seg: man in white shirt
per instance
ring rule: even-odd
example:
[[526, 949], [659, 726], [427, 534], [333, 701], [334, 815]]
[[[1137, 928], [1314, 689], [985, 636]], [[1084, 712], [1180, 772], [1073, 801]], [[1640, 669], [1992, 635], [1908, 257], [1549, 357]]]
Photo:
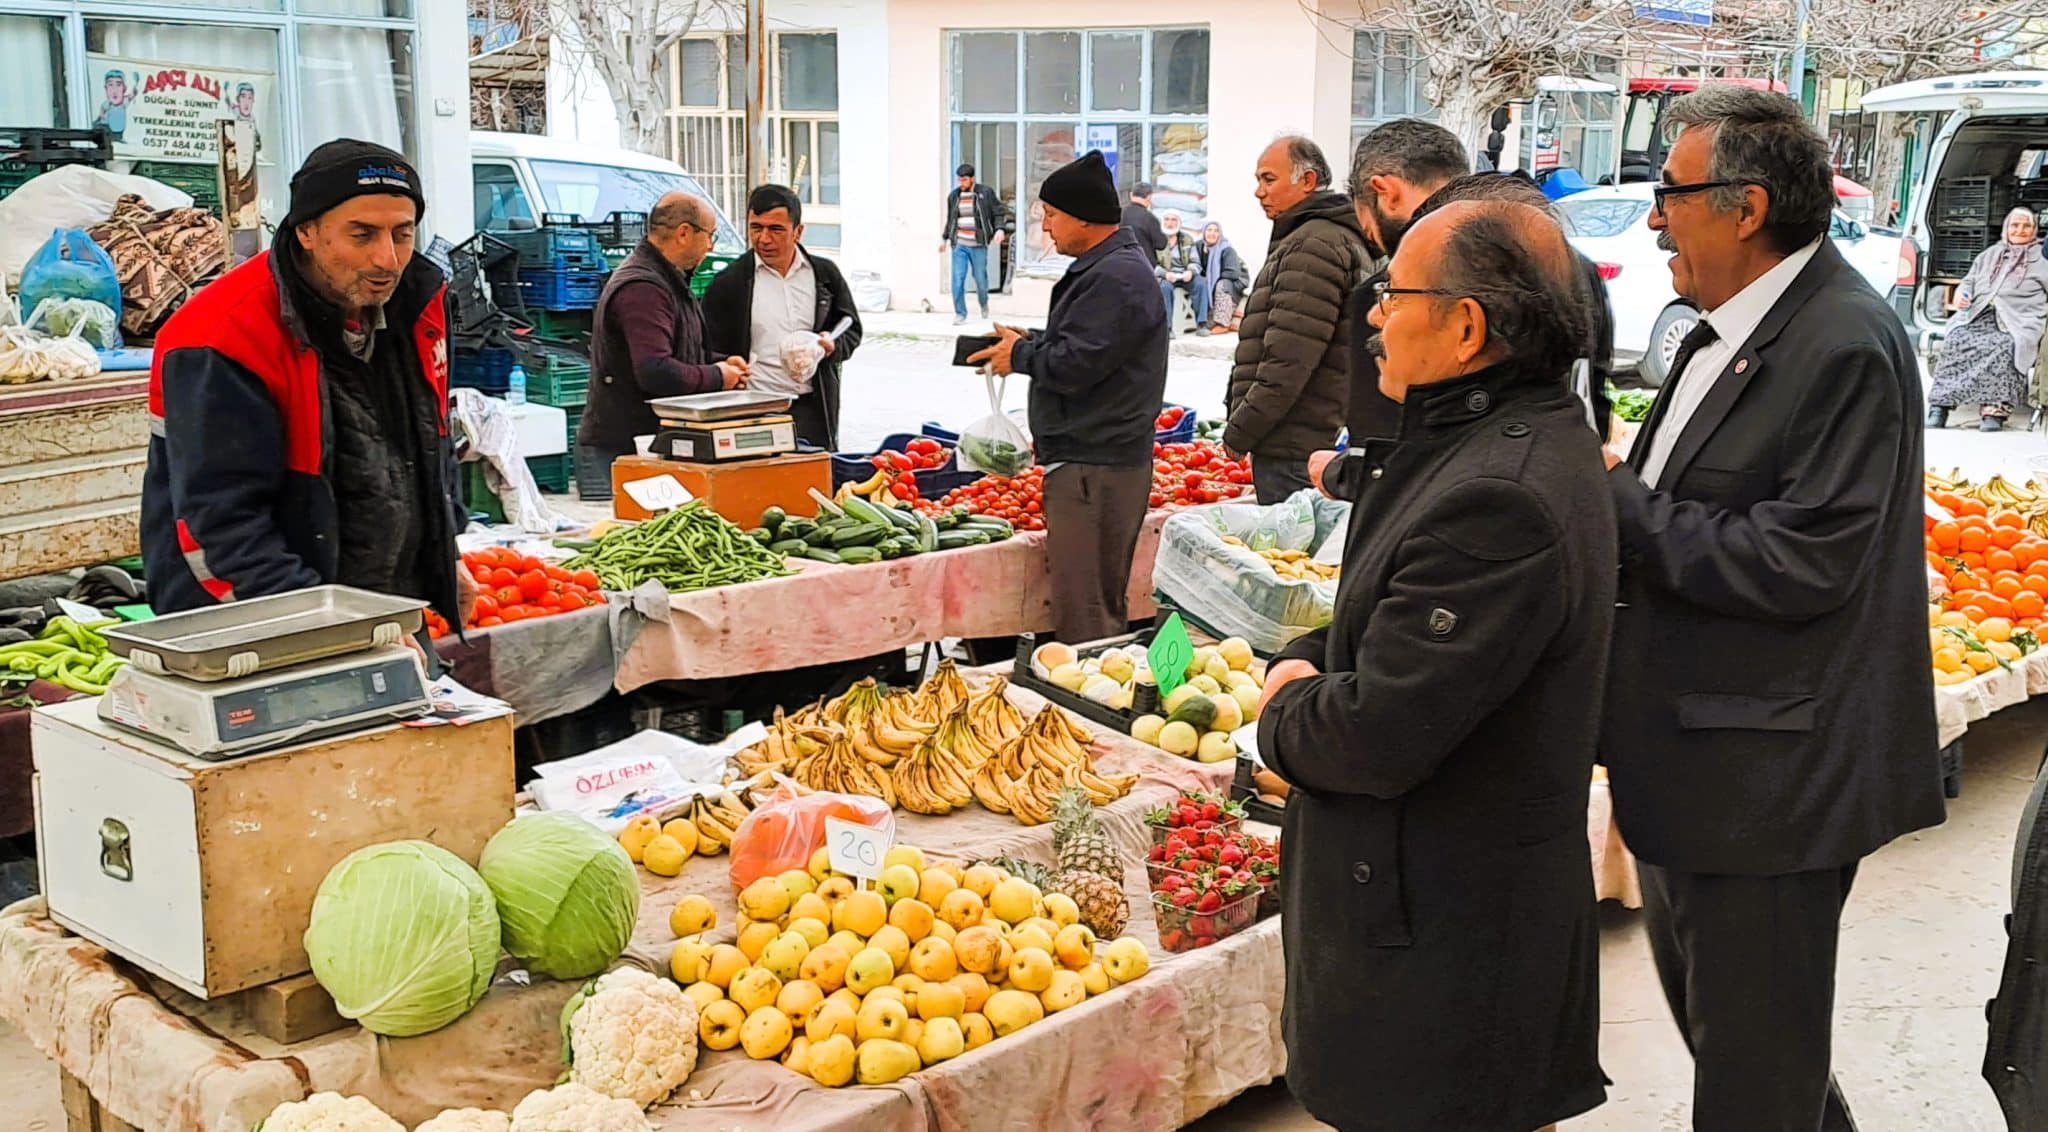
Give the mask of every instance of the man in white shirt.
[[753, 190], [748, 199], [747, 231], [752, 253], [716, 276], [702, 299], [708, 339], [714, 350], [747, 357], [751, 368], [748, 389], [790, 397], [798, 440], [820, 449], [837, 450], [841, 367], [859, 345], [862, 329], [849, 286], [836, 264], [803, 248], [802, 202], [787, 186], [763, 185]]
[[1705, 311], [1626, 459], [1608, 453], [1622, 566], [1601, 741], [1621, 831], [1641, 862], [1647, 936], [1667, 1000], [1696, 1065], [1691, 1126], [1699, 1132], [1848, 1132], [1856, 1126], [1831, 1074], [1831, 1023], [1841, 914], [1861, 859], [1896, 837], [1943, 821], [1944, 807], [1924, 631], [1921, 388], [1911, 347], [1896, 316], [1825, 239], [1834, 198], [1828, 147], [1788, 97], [1749, 88], [1711, 84], [1672, 103], [1666, 119], [1679, 125], [1648, 222], [1669, 252], [1675, 290]]

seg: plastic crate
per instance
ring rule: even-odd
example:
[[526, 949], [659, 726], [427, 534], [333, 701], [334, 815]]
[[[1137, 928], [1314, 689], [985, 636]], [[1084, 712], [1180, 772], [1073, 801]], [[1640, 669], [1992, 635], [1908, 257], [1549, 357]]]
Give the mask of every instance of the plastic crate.
[[1260, 893], [1255, 891], [1247, 894], [1213, 912], [1201, 913], [1189, 908], [1176, 907], [1168, 893], [1153, 894], [1153, 908], [1161, 946], [1169, 952], [1181, 953], [1214, 944], [1251, 926], [1256, 922]]
[[529, 312], [529, 319], [536, 335], [572, 343], [577, 343], [587, 338], [593, 331], [593, 312], [590, 308], [565, 311], [538, 310]]
[[[1155, 433], [1155, 444], [1185, 443], [1194, 440], [1197, 421], [1194, 409], [1163, 402], [1160, 413], [1170, 408], [1182, 408], [1184, 412], [1181, 422], [1169, 430], [1160, 430]], [[957, 447], [959, 440], [959, 432], [941, 427], [937, 422], [927, 421], [920, 427], [920, 434], [952, 447]]]
[[557, 494], [566, 493], [574, 481], [573, 455], [565, 453], [556, 455], [533, 457], [527, 459], [528, 468], [541, 490]]
[[1995, 234], [1990, 228], [1947, 228], [1936, 231], [1928, 272], [1932, 278], [1961, 278], [1967, 275], [1978, 254], [1993, 241]]
[[517, 360], [512, 350], [502, 346], [466, 346], [458, 345], [451, 356], [450, 381], [453, 386], [477, 389], [494, 395], [503, 393], [509, 386], [510, 370]]
[[588, 309], [594, 306], [601, 292], [605, 276], [602, 270], [536, 269], [522, 267], [519, 272], [519, 288], [526, 305], [544, 310], [561, 311]]
[[546, 269], [597, 270], [602, 264], [601, 248], [595, 233], [581, 226], [549, 226], [537, 229], [509, 231], [498, 234], [499, 238], [519, 253], [522, 270]]
[[645, 236], [648, 215], [644, 212], [630, 211], [613, 211], [600, 221], [584, 223], [583, 227], [593, 234], [597, 246], [606, 251], [621, 250], [629, 253]]
[[1995, 178], [1986, 176], [1949, 179], [1938, 186], [1933, 203], [1933, 223], [1938, 226], [1957, 225], [1989, 225], [1994, 205]]
[[557, 407], [583, 406], [587, 401], [592, 367], [585, 358], [559, 351], [547, 350], [534, 353], [526, 363], [526, 397], [530, 402]]
[[690, 278], [690, 288], [693, 296], [701, 299], [717, 274], [736, 260], [737, 256], [714, 253], [706, 258], [692, 274]]
[[[904, 433], [888, 435], [878, 449], [864, 453], [834, 453], [831, 458], [832, 486], [835, 491], [844, 483], [865, 481], [876, 471], [872, 458], [883, 451], [905, 452], [910, 441], [923, 438], [913, 434]], [[982, 473], [960, 469], [956, 451], [942, 468], [918, 469], [912, 472], [922, 498], [935, 500], [955, 489], [972, 483], [981, 478]]]

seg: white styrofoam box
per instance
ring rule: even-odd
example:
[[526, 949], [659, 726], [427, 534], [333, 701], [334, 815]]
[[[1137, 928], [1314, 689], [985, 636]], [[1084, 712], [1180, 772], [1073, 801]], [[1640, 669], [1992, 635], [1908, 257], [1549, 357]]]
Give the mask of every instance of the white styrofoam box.
[[527, 402], [519, 405], [506, 405], [505, 409], [515, 420], [515, 434], [519, 447], [519, 455], [523, 458], [565, 454], [568, 450], [567, 441], [567, 414], [562, 408]]

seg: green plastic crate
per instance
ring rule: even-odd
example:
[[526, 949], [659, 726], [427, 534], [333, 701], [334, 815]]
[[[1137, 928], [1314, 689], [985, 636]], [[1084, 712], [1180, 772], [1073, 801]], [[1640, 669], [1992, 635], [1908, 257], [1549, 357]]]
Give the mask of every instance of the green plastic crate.
[[526, 316], [539, 336], [573, 342], [591, 333], [593, 323], [593, 310], [561, 311], [550, 311], [529, 309]]
[[565, 406], [567, 443], [572, 454], [577, 444], [577, 436], [584, 409], [582, 405], [575, 406]]
[[694, 296], [701, 299], [716, 275], [739, 257], [731, 255], [714, 254], [707, 257], [691, 275], [690, 286]]
[[528, 466], [538, 486], [544, 491], [552, 493], [566, 493], [573, 481], [573, 456], [569, 454], [527, 458]]

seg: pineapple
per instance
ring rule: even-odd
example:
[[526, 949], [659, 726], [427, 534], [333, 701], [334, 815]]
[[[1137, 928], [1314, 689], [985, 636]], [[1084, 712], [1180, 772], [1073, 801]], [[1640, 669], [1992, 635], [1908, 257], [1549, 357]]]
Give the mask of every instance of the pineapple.
[[974, 863], [989, 865], [1002, 870], [1014, 877], [1035, 885], [1044, 893], [1058, 891], [1053, 870], [1035, 861], [1006, 856], [981, 860]]
[[1120, 884], [1125, 863], [1097, 819], [1093, 802], [1083, 790], [1070, 786], [1061, 790], [1055, 802], [1053, 841], [1061, 873], [1080, 871], [1096, 873]]
[[1119, 881], [1096, 873], [1078, 870], [1070, 870], [1061, 873], [1053, 879], [1053, 888], [1073, 899], [1080, 912], [1081, 919], [1099, 939], [1113, 940], [1122, 934], [1129, 917], [1129, 904]]

